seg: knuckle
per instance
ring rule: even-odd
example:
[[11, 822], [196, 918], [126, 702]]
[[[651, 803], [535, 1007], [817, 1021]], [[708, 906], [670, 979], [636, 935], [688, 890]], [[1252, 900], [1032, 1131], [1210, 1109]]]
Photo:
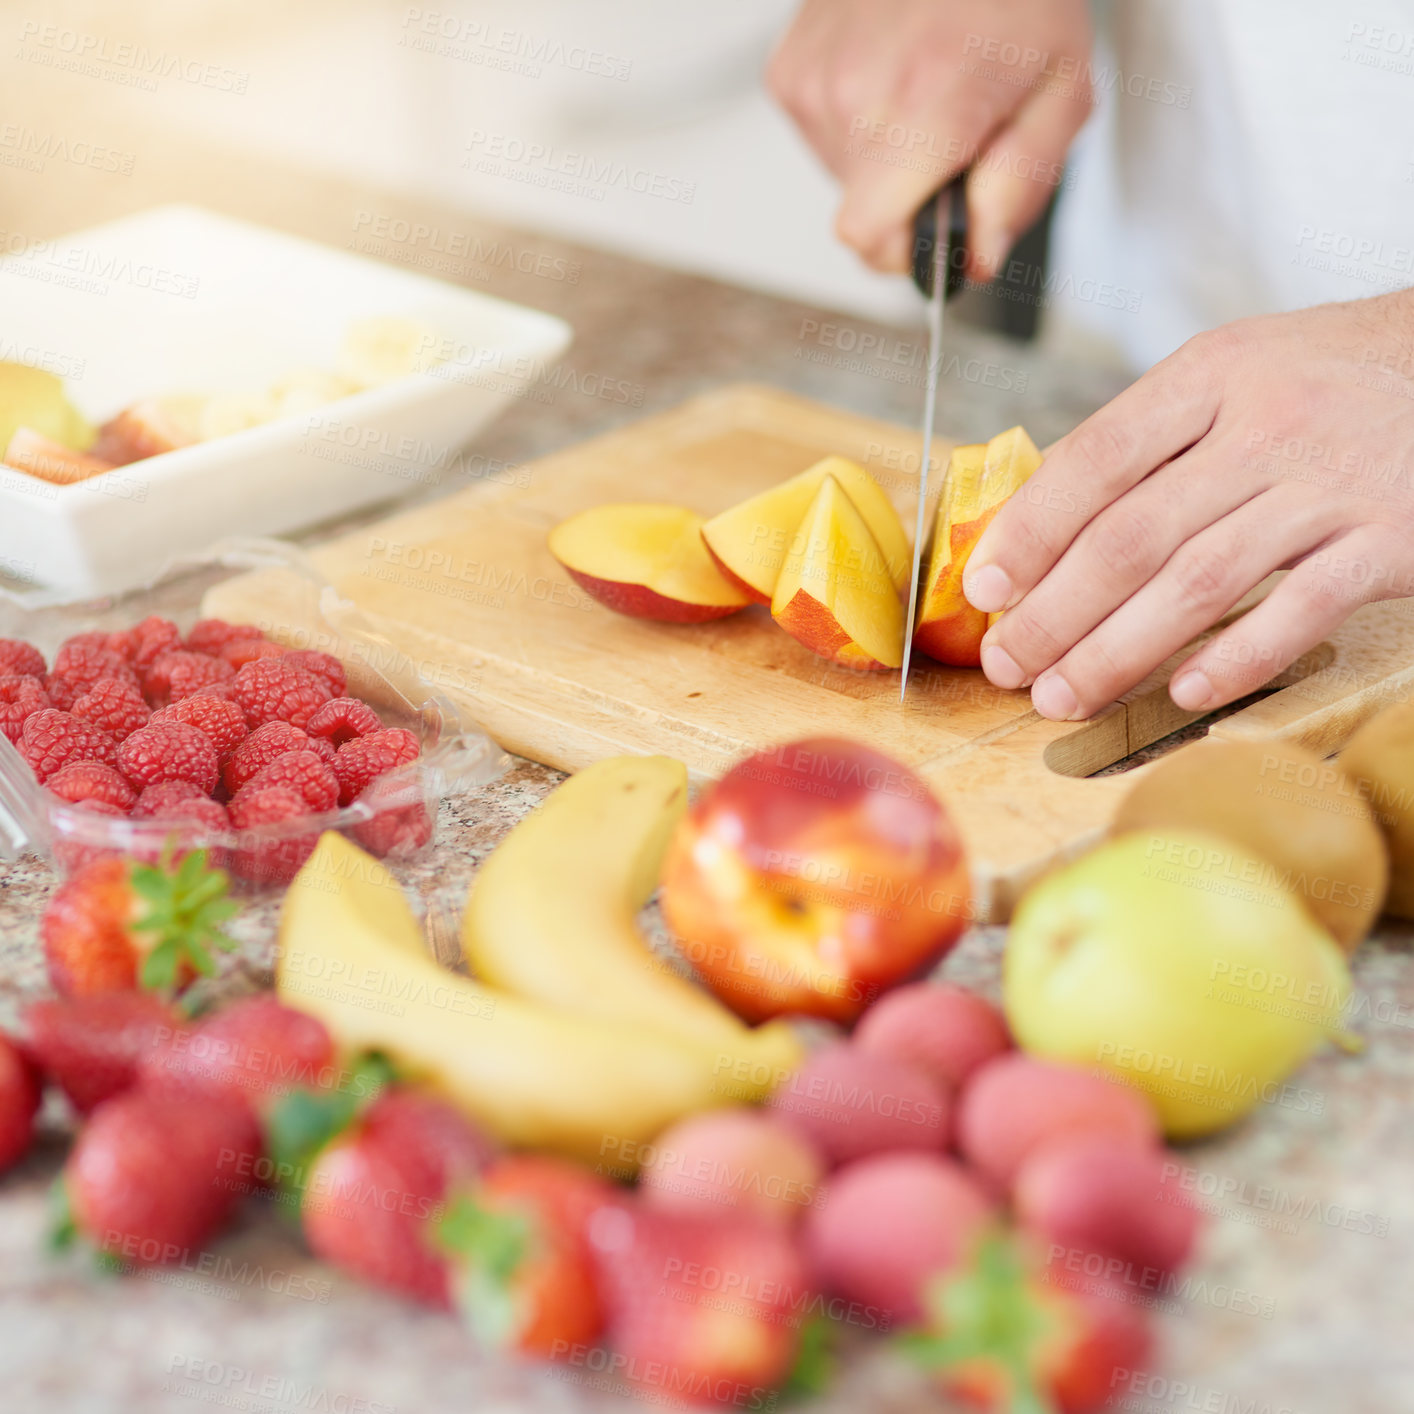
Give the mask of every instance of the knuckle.
[[1153, 528], [1143, 516], [1124, 509], [1122, 505], [1113, 508], [1097, 521], [1092, 536], [1092, 551], [1111, 577], [1129, 583], [1144, 580], [1153, 569], [1156, 552], [1156, 543]]
[[1232, 597], [1232, 557], [1211, 546], [1190, 544], [1179, 550], [1173, 558], [1171, 573], [1184, 608], [1191, 610], [1220, 612], [1226, 608]]
[[1008, 649], [1020, 664], [1029, 671], [1037, 671], [1056, 662], [1068, 646], [1048, 627], [1042, 614], [1022, 605], [1003, 616], [998, 628]]
[[1078, 462], [1088, 477], [1098, 479], [1102, 478], [1116, 467], [1126, 464], [1134, 448], [1133, 436], [1118, 419], [1092, 418], [1075, 431], [1067, 450]]

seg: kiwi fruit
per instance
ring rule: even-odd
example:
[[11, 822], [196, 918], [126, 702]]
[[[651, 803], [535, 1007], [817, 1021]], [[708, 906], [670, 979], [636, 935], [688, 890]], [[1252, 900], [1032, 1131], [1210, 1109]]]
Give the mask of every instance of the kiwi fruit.
[[[1207, 739], [1160, 760], [1138, 780], [1120, 805], [1112, 826], [1114, 832], [1142, 829], [1203, 829], [1224, 837], [1265, 859], [1348, 954], [1367, 935], [1385, 900], [1390, 865], [1380, 828], [1366, 799], [1336, 764], [1292, 743]], [[1408, 726], [1408, 778], [1414, 783], [1414, 715]], [[1405, 849], [1414, 861], [1414, 818], [1412, 814]]]
[[1404, 702], [1385, 708], [1357, 731], [1338, 758], [1338, 765], [1369, 805], [1387, 844], [1391, 873], [1386, 912], [1405, 919], [1414, 919], [1414, 703]]

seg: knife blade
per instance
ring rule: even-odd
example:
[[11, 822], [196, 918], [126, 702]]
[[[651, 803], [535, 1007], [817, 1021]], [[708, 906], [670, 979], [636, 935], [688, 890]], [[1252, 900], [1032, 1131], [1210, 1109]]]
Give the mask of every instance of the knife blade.
[[914, 225], [913, 280], [927, 298], [926, 324], [928, 331], [929, 355], [927, 364], [913, 552], [901, 672], [900, 703], [905, 700], [910, 664], [926, 525], [926, 511], [939, 372], [941, 365], [945, 302], [962, 286], [964, 261], [958, 258], [966, 249], [965, 173], [940, 190], [916, 215]]

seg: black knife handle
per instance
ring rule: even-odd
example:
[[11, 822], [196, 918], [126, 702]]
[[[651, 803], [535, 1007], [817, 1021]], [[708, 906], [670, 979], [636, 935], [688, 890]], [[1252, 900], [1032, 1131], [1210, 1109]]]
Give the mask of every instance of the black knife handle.
[[912, 279], [925, 298], [932, 295], [935, 247], [938, 239], [937, 214], [940, 195], [945, 206], [947, 222], [946, 268], [944, 298], [951, 299], [964, 284], [968, 235], [964, 171], [926, 202], [915, 215], [913, 227]]

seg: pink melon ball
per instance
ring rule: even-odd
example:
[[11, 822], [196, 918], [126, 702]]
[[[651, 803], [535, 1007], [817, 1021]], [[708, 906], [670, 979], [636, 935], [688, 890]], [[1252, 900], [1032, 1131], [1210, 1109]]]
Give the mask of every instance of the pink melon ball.
[[652, 1148], [652, 1153], [639, 1178], [644, 1201], [656, 1209], [716, 1213], [736, 1209], [790, 1224], [817, 1199], [825, 1164], [811, 1141], [769, 1113], [742, 1108], [706, 1112], [685, 1118], [664, 1131]]
[[821, 1202], [807, 1216], [804, 1229], [806, 1255], [823, 1289], [862, 1308], [846, 1318], [859, 1325], [888, 1328], [917, 1321], [923, 1314], [929, 1281], [965, 1261], [995, 1212], [983, 1188], [958, 1162], [941, 1154], [893, 1153], [862, 1159], [841, 1168], [830, 1177]]
[[852, 1036], [855, 1045], [871, 1053], [889, 1056], [911, 1063], [951, 1089], [958, 1089], [981, 1064], [1010, 1049], [1012, 1042], [1002, 1012], [984, 998], [952, 984], [921, 982], [898, 987], [883, 996], [865, 1012]]
[[947, 1091], [914, 1066], [891, 1057], [871, 1054], [844, 1041], [826, 1045], [809, 1056], [803, 1066], [777, 1089], [768, 1102], [784, 1122], [811, 1140], [832, 1166], [873, 1154], [901, 1150], [941, 1151], [948, 1144], [951, 1100]]

